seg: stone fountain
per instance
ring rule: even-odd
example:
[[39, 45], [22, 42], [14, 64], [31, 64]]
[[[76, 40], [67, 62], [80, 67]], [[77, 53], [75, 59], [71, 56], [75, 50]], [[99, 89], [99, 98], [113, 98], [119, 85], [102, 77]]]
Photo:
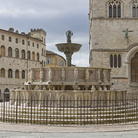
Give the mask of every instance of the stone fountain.
[[64, 43], [56, 44], [56, 46], [60, 52], [63, 52], [66, 56], [66, 66], [69, 67], [71, 66], [71, 61], [73, 53], [78, 52], [80, 49], [82, 45], [80, 44], [75, 43], [71, 43], [71, 37], [73, 34], [74, 33], [70, 30], [68, 30], [67, 32], [66, 30], [67, 42], [68, 43]]
[[[26, 70], [26, 74], [28, 77], [26, 76], [26, 81], [24, 84], [26, 88], [25, 90], [11, 90], [10, 94], [10, 98], [16, 100], [11, 103], [13, 104], [17, 103], [16, 102], [17, 97], [20, 103], [24, 99], [31, 99], [32, 97], [40, 101], [44, 99], [52, 100], [55, 101], [55, 105], [58, 105], [57, 100], [62, 100], [62, 99], [66, 100], [70, 99], [71, 100], [92, 100], [97, 99], [110, 100], [115, 101], [121, 99], [123, 102], [126, 96], [126, 91], [112, 91], [110, 90], [111, 86], [111, 69], [106, 68], [102, 68], [80, 67], [70, 67], [71, 65], [71, 58], [74, 52], [75, 52], [79, 51], [82, 45], [80, 44], [75, 43], [71, 43], [71, 36], [73, 35], [72, 31], [68, 30], [66, 33], [67, 39], [67, 43], [63, 43], [57, 44], [56, 45], [59, 51], [63, 52], [66, 56], [67, 63], [67, 67], [61, 67], [39, 68], [31, 68], [28, 70]], [[41, 102], [40, 105], [42, 104]]]

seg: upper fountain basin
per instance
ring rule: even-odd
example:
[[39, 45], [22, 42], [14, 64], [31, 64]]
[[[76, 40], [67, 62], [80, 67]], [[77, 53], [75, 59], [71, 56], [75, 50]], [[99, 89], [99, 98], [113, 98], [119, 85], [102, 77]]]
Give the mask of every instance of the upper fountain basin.
[[73, 43], [58, 43], [60, 44], [56, 44], [56, 46], [60, 52], [74, 52], [72, 53], [77, 52], [80, 50], [80, 49], [82, 45], [81, 44]]

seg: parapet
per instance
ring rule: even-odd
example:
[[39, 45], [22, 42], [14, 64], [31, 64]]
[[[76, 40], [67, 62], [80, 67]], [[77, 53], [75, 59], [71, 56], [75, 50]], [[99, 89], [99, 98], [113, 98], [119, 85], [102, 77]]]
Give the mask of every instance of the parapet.
[[28, 88], [28, 85], [32, 87], [33, 90], [36, 86], [44, 86], [46, 89], [51, 90], [89, 90], [93, 89], [98, 90], [109, 90], [111, 86], [111, 81], [110, 74], [111, 70], [109, 69], [98, 68], [82, 67], [69, 67], [71, 68], [63, 67], [53, 67], [49, 68], [33, 68], [29, 69], [28, 75], [28, 79], [25, 84]]
[[46, 36], [46, 31], [45, 31], [42, 29], [31, 29], [31, 32], [36, 33], [44, 33], [42, 34]]

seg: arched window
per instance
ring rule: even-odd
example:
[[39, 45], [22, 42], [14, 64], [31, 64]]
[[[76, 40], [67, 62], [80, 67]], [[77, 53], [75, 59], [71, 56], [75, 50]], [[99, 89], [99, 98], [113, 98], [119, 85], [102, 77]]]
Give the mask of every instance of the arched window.
[[15, 42], [18, 43], [18, 38], [17, 39], [16, 37]]
[[1, 38], [3, 41], [5, 39], [4, 35], [2, 35]]
[[25, 50], [22, 50], [21, 54], [22, 52], [22, 59], [25, 59]]
[[43, 40], [43, 36], [42, 39], [43, 43], [44, 41]]
[[1, 89], [0, 90], [0, 102], [2, 100]]
[[121, 5], [118, 5], [118, 16], [120, 19], [121, 15]]
[[136, 17], [136, 6], [134, 4], [132, 7], [132, 16], [135, 17]]
[[23, 46], [25, 43], [25, 41], [23, 39], [22, 42]]
[[114, 5], [113, 8], [113, 17], [116, 17], [116, 5]]
[[109, 5], [109, 18], [112, 18], [112, 5]]
[[132, 5], [132, 17], [138, 17], [138, 0], [133, 0]]
[[114, 67], [117, 68], [117, 55], [115, 53], [114, 58]]
[[109, 7], [109, 18], [117, 18], [115, 17], [120, 18], [121, 16], [121, 0], [110, 0], [108, 4], [110, 5], [108, 5]]
[[5, 46], [1, 46], [1, 56], [5, 56]]
[[32, 60], [35, 61], [35, 54], [36, 53], [32, 52]]
[[42, 56], [43, 54], [43, 47], [42, 49]]
[[121, 68], [121, 55], [118, 55], [118, 67]]
[[19, 78], [19, 70], [16, 70], [15, 73], [15, 78]]
[[3, 67], [1, 70], [1, 77], [4, 78], [5, 78], [5, 69]]
[[31, 59], [30, 51], [28, 51], [27, 54], [27, 59]]
[[18, 58], [19, 58], [19, 49], [17, 47], [15, 50], [15, 57]]
[[12, 48], [10, 46], [8, 49], [8, 56], [11, 57], [12, 57]]
[[8, 88], [7, 87], [4, 91], [4, 99], [5, 101], [9, 101], [9, 98], [10, 92]]
[[39, 44], [37, 44], [37, 48], [39, 48]]
[[39, 53], [37, 53], [37, 61], [39, 61]]
[[32, 44], [33, 48], [34, 46], [34, 41]]
[[9, 69], [8, 72], [8, 78], [12, 78], [12, 69]]
[[138, 16], [138, 4], [137, 6], [137, 18]]
[[28, 41], [28, 46], [30, 46], [30, 41]]
[[121, 60], [121, 55], [120, 54], [118, 55], [114, 54], [116, 55], [111, 54], [110, 57], [110, 67], [113, 68], [113, 67], [116, 68], [121, 68], [122, 65]]
[[25, 79], [25, 71], [23, 69], [22, 74], [22, 79]]
[[12, 38], [10, 36], [9, 38], [9, 42], [12, 42]]
[[110, 67], [113, 68], [113, 55], [111, 53], [110, 58]]

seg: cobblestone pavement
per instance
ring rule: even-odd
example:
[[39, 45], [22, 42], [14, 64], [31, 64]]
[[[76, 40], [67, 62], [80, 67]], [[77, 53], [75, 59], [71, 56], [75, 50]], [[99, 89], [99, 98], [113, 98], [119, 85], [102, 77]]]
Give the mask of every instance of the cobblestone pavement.
[[69, 138], [110, 138], [138, 138], [138, 124], [132, 124], [110, 125], [101, 125], [83, 126], [69, 126], [71, 127], [65, 126], [46, 126], [22, 124], [14, 124], [0, 123], [0, 138], [46, 138]]

